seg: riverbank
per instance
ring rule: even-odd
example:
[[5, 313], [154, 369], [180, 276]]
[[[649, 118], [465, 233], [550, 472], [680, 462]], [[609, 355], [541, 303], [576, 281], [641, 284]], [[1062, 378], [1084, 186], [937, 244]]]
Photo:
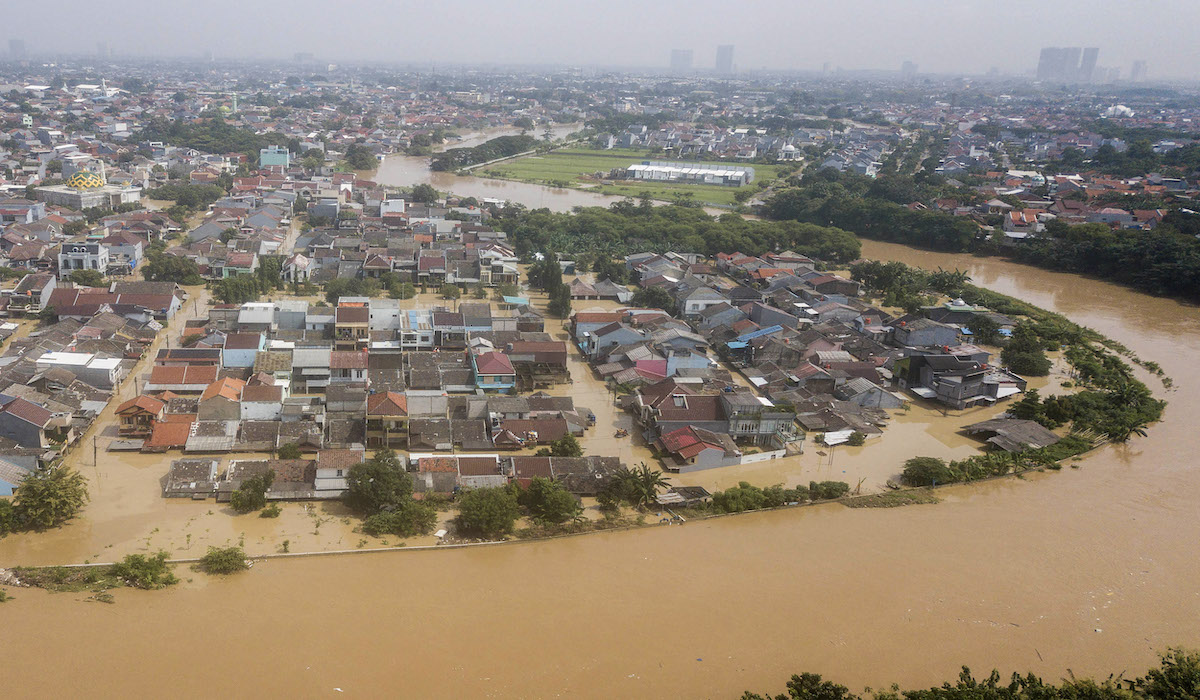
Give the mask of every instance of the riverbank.
[[[256, 566], [251, 575], [222, 578], [195, 577], [162, 592], [119, 591], [116, 606], [78, 605], [79, 595], [24, 591], [2, 610], [12, 638], [42, 638], [46, 643], [12, 645], [5, 688], [15, 695], [170, 693], [190, 697], [265, 691], [306, 695], [342, 690], [376, 696], [400, 689], [424, 697], [639, 696], [734, 697], [747, 688], [775, 687], [802, 664], [855, 689], [895, 682], [919, 688], [953, 676], [959, 666], [1028, 670], [1053, 678], [1149, 666], [1163, 647], [1200, 645], [1200, 600], [1193, 591], [1200, 574], [1191, 535], [1200, 529], [1194, 424], [1200, 413], [1200, 310], [1109, 284], [995, 260], [932, 253], [868, 242], [863, 256], [969, 272], [976, 283], [1067, 316], [1159, 362], [1179, 387], [1151, 438], [1099, 448], [1069, 470], [939, 489], [940, 505], [928, 508], [799, 508], [540, 542], [518, 547], [476, 547], [398, 557], [298, 558]], [[216, 649], [239, 660], [214, 672], [199, 670], [195, 659]], [[921, 440], [949, 451], [957, 437], [937, 430]], [[50, 675], [44, 671], [46, 657], [73, 659], [71, 668]], [[271, 636], [274, 653], [265, 657], [249, 627]], [[136, 674], [128, 671], [129, 658], [154, 660]], [[158, 629], [172, 630], [173, 644], [162, 646]], [[72, 534], [90, 535], [91, 524]]]

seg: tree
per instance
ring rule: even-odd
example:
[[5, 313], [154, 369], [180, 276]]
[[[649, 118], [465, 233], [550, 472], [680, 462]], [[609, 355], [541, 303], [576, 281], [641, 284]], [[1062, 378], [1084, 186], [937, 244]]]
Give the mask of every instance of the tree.
[[517, 498], [520, 505], [525, 508], [534, 519], [547, 523], [560, 524], [577, 517], [583, 511], [577, 499], [559, 483], [542, 477], [535, 477], [527, 488], [521, 489]]
[[281, 445], [278, 451], [278, 458], [287, 460], [300, 459], [302, 455], [301, 449], [297, 443], [286, 443]]
[[593, 263], [592, 267], [596, 280], [601, 281], [607, 279], [617, 284], [625, 284], [628, 279], [628, 272], [624, 263], [619, 261], [615, 261], [607, 257], [600, 257]]
[[458, 299], [461, 297], [461, 290], [457, 285], [451, 284], [443, 284], [440, 289], [440, 293], [443, 298], [451, 300]]
[[87, 221], [79, 221], [73, 221], [69, 222], [63, 226], [63, 233], [69, 236], [75, 236], [83, 233], [89, 229]]
[[23, 527], [40, 530], [58, 526], [73, 518], [88, 500], [86, 480], [83, 476], [69, 467], [61, 465], [57, 467], [42, 467], [27, 475], [16, 489], [13, 505], [16, 519]]
[[19, 524], [16, 513], [11, 500], [5, 499], [0, 501], [0, 537], [14, 531], [18, 528]]
[[954, 474], [942, 459], [933, 457], [916, 457], [906, 460], [900, 480], [905, 484], [911, 486], [929, 486], [939, 483], [949, 483], [955, 481]]
[[643, 461], [637, 469], [632, 470], [625, 468], [618, 472], [614, 478], [620, 484], [613, 489], [625, 495], [627, 500], [640, 507], [651, 507], [656, 504], [657, 495], [660, 489], [670, 488], [669, 481], [663, 477], [661, 471], [651, 469]]
[[234, 510], [240, 513], [247, 513], [261, 509], [266, 505], [266, 493], [273, 482], [274, 476], [274, 470], [269, 470], [264, 473], [244, 480], [238, 489], [232, 493], [230, 503]]
[[1037, 420], [1041, 413], [1042, 409], [1039, 393], [1037, 389], [1028, 389], [1023, 397], [1009, 408], [1008, 413], [1015, 418], [1025, 420]]
[[568, 432], [561, 438], [551, 443], [551, 450], [552, 456], [561, 457], [580, 457], [584, 454], [582, 447], [574, 435]]
[[341, 296], [361, 296], [372, 297], [377, 295], [381, 288], [379, 282], [372, 278], [360, 279], [338, 278], [325, 283], [325, 296], [327, 301], [332, 304], [337, 302]]
[[403, 471], [395, 452], [389, 449], [379, 449], [371, 459], [350, 468], [347, 477], [347, 489], [344, 499], [346, 503], [352, 510], [365, 515], [370, 515], [380, 512], [389, 506], [396, 507], [403, 505], [412, 495], [412, 481], [408, 474]]
[[373, 152], [368, 148], [360, 144], [353, 144], [347, 148], [345, 154], [347, 163], [352, 170], [373, 170], [377, 168], [379, 163]]
[[632, 304], [637, 307], [662, 309], [670, 314], [674, 314], [676, 310], [676, 304], [668, 292], [664, 289], [660, 287], [649, 287], [640, 289], [634, 293], [632, 300]]
[[550, 300], [547, 309], [551, 315], [564, 319], [570, 316], [572, 303], [570, 288], [566, 285], [560, 283], [558, 287], [550, 294]]
[[1052, 366], [1051, 361], [1041, 352], [1034, 353], [1028, 352], [1016, 352], [1007, 354], [1002, 358], [1008, 368], [1013, 372], [1019, 375], [1030, 376], [1047, 376]]
[[150, 281], [167, 281], [174, 282], [184, 285], [195, 285], [204, 283], [194, 259], [172, 255], [160, 254], [150, 257], [142, 269], [143, 278]]
[[215, 296], [225, 304], [241, 304], [259, 299], [261, 289], [259, 281], [254, 276], [246, 275], [240, 275], [223, 279], [216, 285]]
[[1000, 337], [999, 330], [999, 324], [989, 316], [985, 314], [977, 313], [972, 316], [967, 325], [967, 327], [974, 336], [974, 340], [981, 344], [994, 345], [998, 342]]
[[829, 500], [839, 498], [849, 493], [850, 488], [847, 483], [838, 481], [829, 481], [815, 482], [809, 483], [809, 494], [812, 500]]
[[175, 584], [178, 580], [167, 561], [170, 556], [168, 552], [161, 550], [155, 554], [148, 556], [140, 554], [132, 554], [125, 556], [123, 560], [112, 567], [112, 573], [123, 580], [128, 586], [149, 590], [160, 589]]
[[104, 275], [97, 270], [82, 269], [73, 271], [70, 276], [70, 281], [78, 285], [89, 287], [95, 287], [108, 286]]
[[207, 553], [201, 557], [197, 567], [202, 571], [211, 574], [226, 575], [245, 570], [249, 568], [244, 551], [241, 547], [229, 547], [225, 548], [209, 547]]
[[859, 431], [853, 431], [847, 441], [847, 445], [852, 446], [861, 446], [865, 444], [866, 435]]
[[[775, 696], [775, 700], [860, 700], [860, 696], [850, 692], [848, 688], [822, 679], [821, 675], [809, 673], [795, 675], [787, 682], [787, 694], [782, 694]], [[747, 692], [742, 696], [742, 700], [772, 700], [770, 695], [765, 696]]]
[[387, 510], [368, 516], [364, 521], [363, 530], [367, 535], [378, 536], [389, 534], [406, 537], [431, 533], [437, 523], [437, 511], [430, 505], [409, 499], [392, 510]]
[[502, 536], [511, 532], [520, 513], [520, 507], [516, 497], [511, 490], [505, 487], [491, 487], [468, 490], [459, 497], [459, 513], [455, 520], [456, 525], [460, 532], [467, 535], [490, 537]]
[[402, 282], [389, 288], [389, 296], [393, 298], [402, 299], [408, 299], [413, 298], [416, 294], [416, 288], [411, 282]]
[[427, 184], [421, 183], [413, 187], [410, 195], [411, 201], [419, 203], [435, 203], [439, 198], [439, 194], [435, 188]]

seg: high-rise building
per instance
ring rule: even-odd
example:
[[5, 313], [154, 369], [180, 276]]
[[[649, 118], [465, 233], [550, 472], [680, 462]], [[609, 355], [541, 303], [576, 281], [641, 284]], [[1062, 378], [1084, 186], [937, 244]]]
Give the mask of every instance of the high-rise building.
[[1062, 76], [1058, 79], [1069, 82], [1073, 82], [1077, 80], [1078, 73], [1082, 52], [1081, 47], [1069, 47], [1062, 49], [1065, 53], [1063, 60], [1063, 71]]
[[1084, 83], [1088, 83], [1094, 80], [1099, 51], [1099, 48], [1094, 47], [1084, 48], [1082, 55], [1082, 60], [1079, 68], [1078, 81]]
[[717, 74], [729, 75], [733, 73], [733, 59], [734, 45], [719, 45], [717, 48], [715, 66]]
[[1141, 82], [1146, 78], [1147, 70], [1147, 64], [1145, 60], [1137, 60], [1132, 63], [1130, 74], [1130, 82]]
[[98, 57], [104, 58], [108, 58], [112, 56], [113, 52], [107, 41], [98, 41], [96, 44], [96, 52]]
[[690, 49], [671, 49], [670, 66], [672, 72], [678, 73], [682, 73], [691, 71], [693, 62], [693, 51]]
[[901, 69], [901, 79], [905, 82], [910, 82], [915, 79], [918, 67], [914, 62], [907, 60], [903, 62]]
[[26, 58], [26, 48], [25, 41], [20, 39], [9, 39], [9, 53], [11, 58], [19, 60]]
[[1085, 50], [1079, 47], [1046, 47], [1041, 50], [1036, 74], [1038, 80], [1069, 82], [1090, 82], [1095, 71], [1099, 48], [1089, 48]]

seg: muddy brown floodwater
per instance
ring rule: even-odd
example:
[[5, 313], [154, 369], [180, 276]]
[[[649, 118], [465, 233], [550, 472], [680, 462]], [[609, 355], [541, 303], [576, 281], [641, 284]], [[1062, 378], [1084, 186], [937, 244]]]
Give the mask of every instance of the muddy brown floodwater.
[[[1165, 418], [1143, 439], [1091, 453], [1077, 469], [942, 490], [942, 504], [887, 510], [850, 510], [836, 504], [551, 541], [486, 548], [263, 561], [248, 573], [222, 580], [180, 571], [189, 580], [165, 592], [116, 591], [116, 605], [84, 604], [81, 595], [22, 590], [1, 607], [5, 694], [14, 697], [151, 695], [495, 697], [736, 697], [744, 688], [779, 690], [791, 672], [811, 669], [857, 689], [897, 682], [909, 687], [940, 683], [966, 664], [976, 669], [1029, 670], [1053, 677], [1143, 671], [1167, 645], [1200, 646], [1200, 482], [1196, 364], [1200, 363], [1200, 311], [1093, 280], [987, 259], [919, 252], [868, 242], [865, 255], [933, 267], [968, 269], [977, 283], [1054, 310], [1128, 345], [1143, 358], [1159, 362], [1176, 383]], [[601, 397], [581, 390], [578, 399], [601, 411]], [[897, 427], [893, 425], [881, 441], [881, 456]]]

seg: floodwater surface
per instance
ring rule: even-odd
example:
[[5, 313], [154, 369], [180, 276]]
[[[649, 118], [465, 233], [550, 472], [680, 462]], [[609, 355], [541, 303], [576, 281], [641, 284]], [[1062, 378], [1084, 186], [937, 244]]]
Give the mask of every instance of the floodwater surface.
[[[179, 568], [185, 582], [163, 592], [117, 591], [115, 605], [80, 602], [86, 595], [22, 590], [1, 607], [5, 692], [14, 697], [78, 694], [101, 697], [160, 694], [184, 697], [232, 695], [467, 697], [736, 697], [744, 689], [780, 691], [790, 673], [811, 670], [854, 688], [941, 684], [966, 663], [977, 672], [1028, 670], [1056, 679], [1067, 675], [1141, 674], [1168, 645], [1200, 646], [1200, 466], [1198, 462], [1200, 311], [1094, 280], [989, 259], [919, 252], [899, 246], [867, 242], [864, 256], [969, 271], [975, 282], [1059, 312], [1102, 332], [1163, 367], [1178, 388], [1166, 393], [1149, 377], [1147, 382], [1170, 402], [1163, 421], [1127, 445], [1107, 445], [1060, 472], [941, 489], [942, 504], [885, 510], [853, 510], [834, 504], [707, 520], [689, 524], [494, 547], [261, 561], [248, 574], [214, 579]], [[958, 435], [937, 426], [907, 435], [920, 416], [902, 416], [856, 460], [849, 449], [836, 455], [833, 470], [879, 460], [886, 474], [920, 441], [921, 453], [959, 450]], [[604, 396], [583, 380], [587, 368], [575, 362], [568, 391], [603, 418]], [[10, 539], [0, 542], [0, 563], [38, 553], [38, 540]], [[798, 475], [767, 464], [751, 481], [808, 480], [803, 456]], [[145, 513], [131, 511], [130, 532], [146, 532]], [[645, 448], [626, 442], [623, 460], [637, 460]], [[89, 537], [87, 520], [62, 531]], [[70, 549], [52, 533], [44, 547]]]

